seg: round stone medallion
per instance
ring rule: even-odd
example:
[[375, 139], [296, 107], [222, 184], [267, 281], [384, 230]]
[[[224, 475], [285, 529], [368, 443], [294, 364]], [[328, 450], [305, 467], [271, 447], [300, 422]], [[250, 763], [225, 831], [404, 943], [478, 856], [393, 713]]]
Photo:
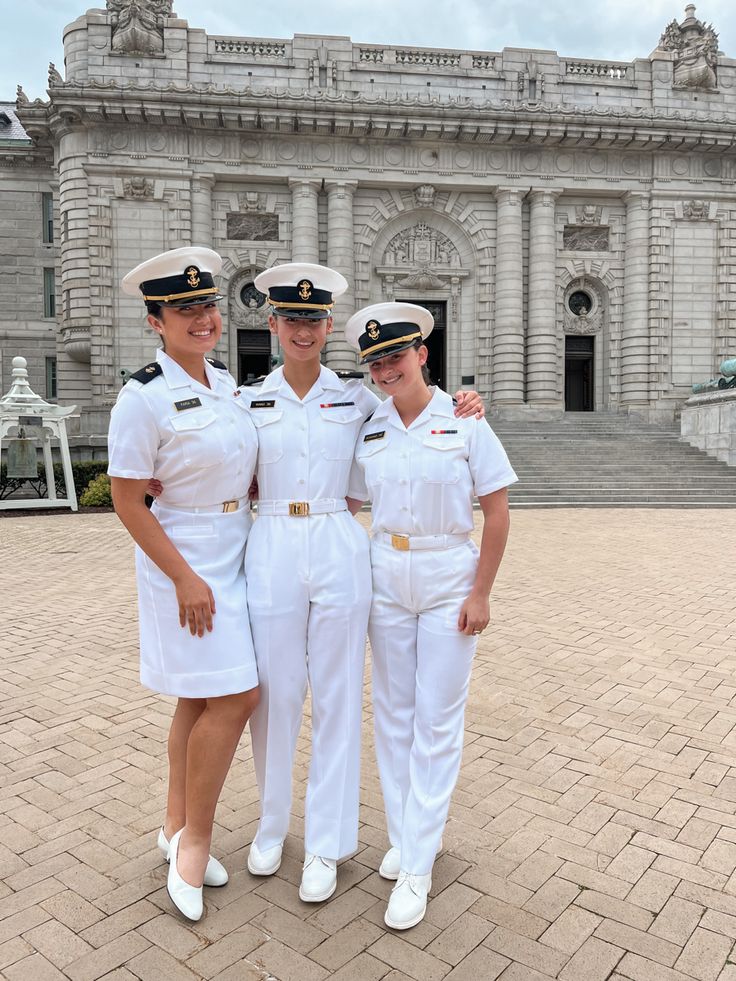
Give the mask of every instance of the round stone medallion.
[[242, 155], [249, 158], [255, 158], [261, 153], [261, 146], [259, 141], [249, 139], [242, 142]]
[[498, 151], [494, 150], [489, 152], [488, 157], [488, 166], [494, 170], [500, 170], [506, 168], [507, 157], [506, 153], [502, 151]]
[[592, 173], [596, 174], [600, 174], [604, 172], [606, 168], [606, 160], [604, 156], [599, 154], [594, 154], [589, 160], [589, 168]]
[[558, 153], [555, 158], [555, 165], [558, 171], [562, 173], [568, 173], [573, 169], [574, 158], [572, 154], [566, 153]]
[[675, 157], [672, 161], [671, 168], [673, 173], [683, 176], [689, 173], [689, 162], [687, 158], [683, 157]]
[[148, 137], [148, 147], [153, 151], [162, 151], [166, 146], [166, 139], [164, 135], [160, 133], [154, 133]]
[[129, 142], [129, 138], [127, 134], [123, 132], [115, 132], [111, 138], [111, 147], [117, 150], [121, 150], [127, 147]]
[[327, 162], [332, 159], [333, 149], [331, 145], [322, 143], [317, 145], [314, 149], [314, 155], [315, 159], [321, 162]]
[[224, 147], [224, 143], [222, 139], [218, 137], [210, 137], [205, 142], [205, 151], [209, 156], [218, 157], [223, 153]]
[[472, 164], [472, 154], [469, 150], [461, 149], [455, 152], [454, 159], [455, 165], [459, 168], [466, 169]]
[[296, 156], [297, 148], [293, 142], [285, 141], [277, 144], [277, 152], [280, 159], [287, 160], [291, 160]]
[[538, 153], [529, 152], [522, 155], [522, 166], [527, 172], [538, 171], [541, 163], [541, 157]]
[[716, 157], [705, 160], [704, 165], [704, 171], [707, 176], [712, 177], [721, 177], [722, 165], [721, 159]]
[[367, 148], [363, 146], [357, 145], [350, 148], [350, 156], [353, 163], [362, 164], [368, 160], [369, 152]]
[[385, 151], [385, 160], [388, 165], [397, 166], [403, 161], [403, 152], [402, 148], [395, 146], [388, 146]]

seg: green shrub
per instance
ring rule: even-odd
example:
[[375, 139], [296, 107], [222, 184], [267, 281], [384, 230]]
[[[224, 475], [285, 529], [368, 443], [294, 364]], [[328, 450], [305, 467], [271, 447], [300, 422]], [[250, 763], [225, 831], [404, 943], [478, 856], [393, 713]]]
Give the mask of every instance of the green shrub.
[[87, 487], [80, 496], [79, 503], [81, 507], [101, 507], [112, 506], [111, 489], [110, 480], [106, 473], [100, 473], [90, 481]]
[[[0, 469], [0, 500], [4, 500], [22, 487], [26, 488], [30, 485], [37, 497], [42, 498], [47, 496], [45, 469], [43, 464], [39, 464], [36, 478], [23, 479], [7, 478], [6, 464], [1, 464]], [[94, 461], [72, 462], [72, 471], [76, 494], [78, 499], [93, 478], [107, 470], [107, 461], [98, 460]], [[61, 463], [55, 463], [53, 467], [56, 490], [58, 496], [65, 496], [66, 491], [64, 481], [63, 471]]]

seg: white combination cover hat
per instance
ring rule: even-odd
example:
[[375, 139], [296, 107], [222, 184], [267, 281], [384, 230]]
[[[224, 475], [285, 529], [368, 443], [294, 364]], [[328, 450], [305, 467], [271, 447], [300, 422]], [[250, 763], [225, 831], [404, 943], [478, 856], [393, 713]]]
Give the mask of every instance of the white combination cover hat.
[[432, 332], [434, 320], [430, 312], [425, 308], [415, 304], [404, 302], [392, 301], [374, 304], [364, 307], [351, 316], [345, 327], [346, 341], [361, 355], [361, 363], [366, 363], [401, 351], [426, 338]]
[[125, 295], [142, 297], [146, 301], [177, 307], [210, 302], [224, 298], [213, 281], [222, 268], [222, 258], [216, 251], [203, 247], [183, 247], [162, 253], [140, 263], [122, 279], [122, 288]]
[[254, 284], [259, 291], [267, 294], [269, 303], [275, 314], [286, 317], [318, 320], [332, 316], [334, 300], [345, 292], [348, 287], [348, 281], [338, 272], [328, 267], [316, 264], [291, 262], [275, 266], [259, 274], [255, 279]]

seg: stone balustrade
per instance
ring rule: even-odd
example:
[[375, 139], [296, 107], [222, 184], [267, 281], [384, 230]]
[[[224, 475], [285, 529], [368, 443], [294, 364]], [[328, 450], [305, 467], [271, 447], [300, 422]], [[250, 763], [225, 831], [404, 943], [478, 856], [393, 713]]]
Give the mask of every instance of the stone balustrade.
[[593, 77], [598, 80], [608, 80], [619, 81], [630, 80], [633, 70], [631, 64], [599, 61], [584, 61], [566, 61], [565, 66], [566, 76]]
[[255, 59], [283, 59], [287, 57], [287, 47], [286, 43], [270, 39], [236, 38], [220, 37], [210, 37], [209, 41], [213, 42], [215, 54], [235, 54]]

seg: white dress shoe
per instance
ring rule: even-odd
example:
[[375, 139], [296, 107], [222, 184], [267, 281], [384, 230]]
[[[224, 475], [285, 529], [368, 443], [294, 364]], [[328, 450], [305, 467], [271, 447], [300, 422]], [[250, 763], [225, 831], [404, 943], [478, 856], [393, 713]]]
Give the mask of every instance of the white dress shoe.
[[178, 873], [177, 862], [179, 845], [182, 832], [181, 830], [172, 836], [170, 843], [170, 858], [167, 885], [167, 890], [172, 901], [179, 911], [189, 920], [197, 921], [202, 917], [203, 909], [202, 887], [195, 887], [187, 883]]
[[393, 929], [400, 930], [408, 929], [419, 923], [424, 917], [426, 910], [428, 892], [431, 887], [431, 874], [421, 875], [413, 875], [400, 870], [397, 883], [392, 891], [384, 918], [386, 925]]
[[[205, 886], [212, 887], [221, 887], [228, 883], [228, 873], [219, 861], [210, 855], [206, 869], [203, 882]], [[159, 831], [157, 845], [168, 863], [169, 860], [170, 843], [166, 838], [163, 827]]]
[[282, 845], [279, 844], [262, 852], [253, 841], [251, 844], [247, 861], [247, 868], [251, 874], [259, 876], [266, 876], [274, 874], [280, 867], [282, 856]]
[[335, 892], [337, 880], [336, 861], [306, 852], [299, 894], [300, 899], [305, 902], [321, 902], [326, 900]]
[[[384, 857], [379, 868], [379, 875], [388, 880], [397, 880], [401, 867], [400, 862], [401, 860], [400, 849], [396, 847], [391, 847], [387, 852]], [[442, 850], [443, 844], [441, 839], [438, 849], [437, 854]]]

